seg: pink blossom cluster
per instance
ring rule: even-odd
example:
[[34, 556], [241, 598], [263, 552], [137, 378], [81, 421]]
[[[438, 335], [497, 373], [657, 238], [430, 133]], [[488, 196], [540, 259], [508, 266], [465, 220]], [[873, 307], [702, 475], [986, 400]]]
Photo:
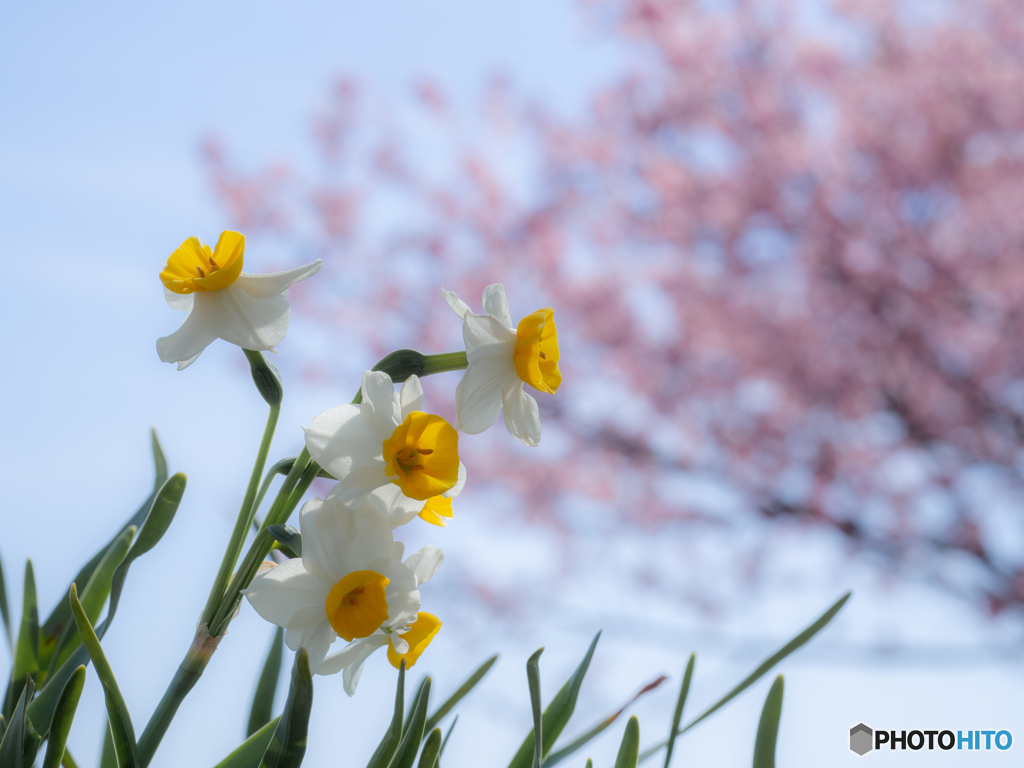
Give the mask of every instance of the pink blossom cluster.
[[[586, 4], [588, 17], [628, 54], [627, 70], [593, 94], [586, 114], [566, 116], [518, 97], [500, 78], [485, 92], [479, 119], [463, 120], [436, 84], [420, 85], [418, 126], [428, 125], [443, 147], [372, 115], [355, 83], [340, 80], [314, 124], [319, 166], [312, 173], [240, 172], [211, 144], [209, 168], [226, 207], [250, 229], [259, 226], [338, 265], [330, 294], [304, 306], [329, 327], [365, 322], [369, 310], [389, 318], [368, 323], [381, 353], [400, 345], [438, 353], [454, 344], [439, 283], [468, 298], [500, 279], [521, 315], [547, 304], [556, 308], [565, 384], [556, 397], [539, 396], [550, 451], [537, 454], [495, 443], [473, 458], [482, 475], [504, 478], [525, 518], [556, 529], [565, 525], [564, 505], [598, 505], [614, 522], [655, 535], [672, 525], [746, 526], [753, 516], [836, 531], [855, 550], [869, 550], [894, 563], [925, 563], [930, 574], [994, 612], [1024, 604], [1024, 553], [1005, 544], [1022, 535], [1020, 471], [1024, 438], [1024, 94], [1024, 4], [1018, 0], [954, 0], [943, 4], [856, 0], [831, 5], [759, 0], [720, 4], [680, 0], [609, 0]], [[737, 503], [711, 512], [699, 496], [674, 494], [672, 482], [697, 477], [727, 489]], [[968, 561], [972, 578], [947, 566]]]

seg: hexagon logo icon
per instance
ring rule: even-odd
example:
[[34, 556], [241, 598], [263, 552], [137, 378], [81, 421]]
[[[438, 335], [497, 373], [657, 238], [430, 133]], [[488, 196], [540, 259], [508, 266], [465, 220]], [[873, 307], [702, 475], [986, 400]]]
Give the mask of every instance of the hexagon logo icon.
[[850, 729], [850, 750], [861, 756], [862, 756], [873, 749], [873, 733], [872, 729], [863, 723], [862, 722]]

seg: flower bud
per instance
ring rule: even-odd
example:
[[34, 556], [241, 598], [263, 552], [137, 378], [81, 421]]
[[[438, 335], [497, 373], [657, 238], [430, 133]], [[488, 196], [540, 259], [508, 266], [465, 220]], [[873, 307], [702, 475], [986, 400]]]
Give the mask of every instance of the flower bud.
[[247, 350], [243, 350], [250, 364], [252, 377], [257, 389], [267, 404], [273, 407], [281, 405], [283, 397], [283, 389], [280, 375], [275, 366], [266, 359], [262, 352]]

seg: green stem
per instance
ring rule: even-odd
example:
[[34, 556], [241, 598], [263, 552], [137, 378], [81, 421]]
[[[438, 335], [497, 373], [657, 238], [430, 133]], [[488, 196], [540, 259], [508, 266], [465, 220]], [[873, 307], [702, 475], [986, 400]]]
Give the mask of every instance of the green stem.
[[250, 524], [256, 509], [255, 501], [280, 412], [280, 405], [271, 405], [267, 422], [256, 460], [243, 501], [236, 520], [235, 526], [225, 552], [219, 569], [211, 589], [200, 623], [210, 625], [217, 608], [223, 596], [227, 582], [236, 563]]
[[217, 636], [211, 637], [204, 624], [199, 629], [189, 650], [148, 723], [138, 742], [138, 757], [141, 768], [147, 768], [181, 703], [194, 686], [201, 676], [220, 640]]
[[310, 456], [307, 450], [303, 448], [282, 485], [256, 536], [238, 569], [231, 580], [211, 623], [211, 633], [215, 636], [221, 635], [229, 624], [241, 599], [241, 591], [247, 587], [256, 574], [261, 563], [266, 557], [275, 541], [267, 529], [271, 525], [285, 523], [289, 518], [310, 485], [320, 472], [320, 467]]

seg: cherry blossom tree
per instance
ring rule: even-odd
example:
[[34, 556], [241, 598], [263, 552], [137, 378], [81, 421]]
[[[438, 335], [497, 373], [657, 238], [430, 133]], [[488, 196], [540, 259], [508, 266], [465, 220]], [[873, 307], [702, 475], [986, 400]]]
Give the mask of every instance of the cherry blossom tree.
[[[665, 530], [725, 530], [734, 539], [753, 519], [838, 533], [853, 552], [869, 552], [935, 580], [995, 613], [1024, 604], [1020, 463], [1024, 446], [1024, 73], [1024, 4], [1018, 0], [957, 0], [942, 4], [871, 0], [812, 5], [773, 0], [713, 4], [683, 0], [612, 0], [585, 5], [583, 14], [627, 55], [623, 72], [592, 94], [586, 114], [566, 115], [531, 101], [499, 77], [487, 86], [478, 114], [466, 115], [432, 82], [418, 85], [418, 113], [384, 120], [353, 80], [339, 80], [315, 119], [316, 168], [239, 169], [219, 143], [208, 142], [205, 154], [218, 195], [241, 228], [284, 244], [296, 257], [323, 256], [336, 283], [307, 298], [302, 310], [329, 327], [361, 323], [375, 335], [366, 360], [402, 345], [439, 353], [459, 343], [457, 322], [441, 297], [440, 282], [470, 301], [490, 282], [502, 281], [521, 314], [553, 305], [562, 341], [563, 387], [555, 397], [538, 395], [547, 443], [535, 451], [486, 440], [472, 461], [515, 492], [521, 517], [557, 532], [568, 524], [559, 509], [598, 510], [616, 526], [656, 537]], [[353, 372], [311, 355], [309, 375], [355, 381]], [[742, 547], [741, 561], [753, 562], [770, 537]]]

